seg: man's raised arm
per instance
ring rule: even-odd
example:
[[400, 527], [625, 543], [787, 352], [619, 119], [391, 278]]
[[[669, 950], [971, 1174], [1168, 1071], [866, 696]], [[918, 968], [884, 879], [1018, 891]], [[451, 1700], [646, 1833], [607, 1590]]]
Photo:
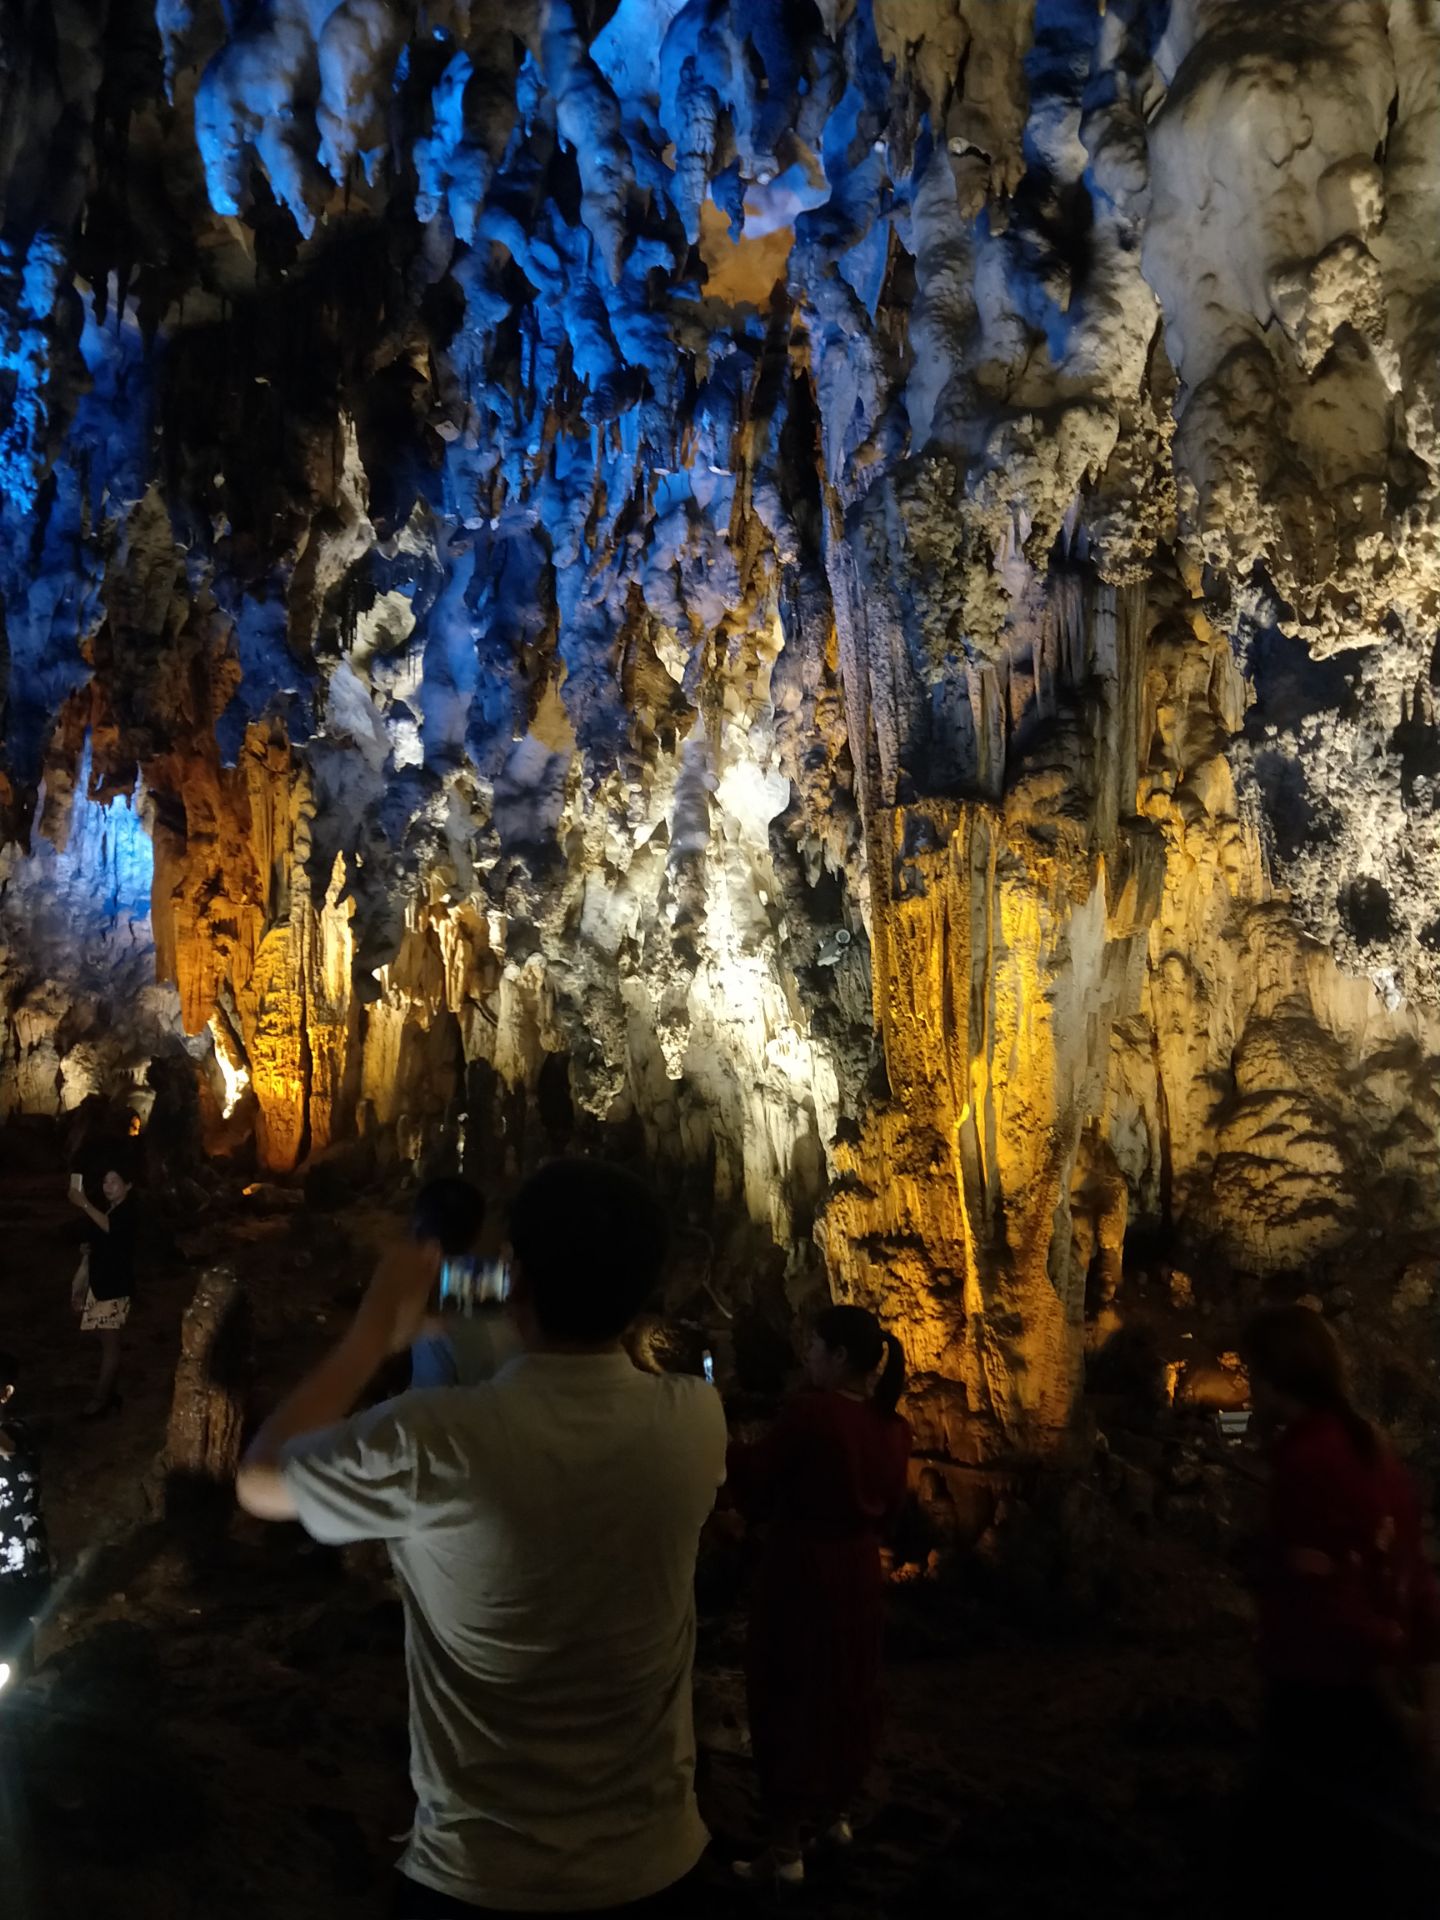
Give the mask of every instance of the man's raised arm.
[[236, 1498], [246, 1513], [266, 1521], [297, 1519], [298, 1507], [282, 1471], [283, 1450], [292, 1440], [327, 1429], [347, 1417], [387, 1358], [409, 1346], [422, 1323], [438, 1271], [440, 1256], [438, 1245], [405, 1241], [386, 1252], [348, 1330], [260, 1427], [245, 1455], [236, 1477]]

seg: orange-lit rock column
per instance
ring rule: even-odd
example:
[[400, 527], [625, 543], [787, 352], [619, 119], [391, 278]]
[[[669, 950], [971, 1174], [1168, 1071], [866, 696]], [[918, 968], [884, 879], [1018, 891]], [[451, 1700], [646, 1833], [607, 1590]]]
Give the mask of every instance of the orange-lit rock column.
[[870, 1303], [904, 1334], [915, 1378], [909, 1408], [921, 1446], [960, 1460], [1055, 1449], [1066, 1430], [1080, 1383], [1084, 1278], [1071, 1257], [1070, 1184], [1084, 1121], [1103, 1101], [1110, 1021], [1135, 1001], [1147, 924], [1162, 873], [1158, 851], [1102, 856], [1007, 825], [1003, 810], [976, 803], [929, 801], [877, 815], [872, 836], [872, 939], [877, 1022], [883, 1039], [890, 1091], [832, 1151], [833, 1194], [821, 1229], [838, 1292]]
[[154, 904], [158, 972], [177, 982], [186, 1032], [201, 1033], [226, 997], [254, 1096], [257, 1158], [265, 1171], [289, 1172], [307, 1150], [323, 1146], [348, 1124], [344, 1081], [355, 1029], [349, 987], [349, 905], [340, 901], [344, 874], [334, 875], [324, 903], [314, 905], [305, 868], [311, 807], [308, 781], [278, 724], [251, 726], [235, 769], [223, 768], [215, 747], [169, 760], [152, 768], [158, 790], [172, 797], [157, 829]]

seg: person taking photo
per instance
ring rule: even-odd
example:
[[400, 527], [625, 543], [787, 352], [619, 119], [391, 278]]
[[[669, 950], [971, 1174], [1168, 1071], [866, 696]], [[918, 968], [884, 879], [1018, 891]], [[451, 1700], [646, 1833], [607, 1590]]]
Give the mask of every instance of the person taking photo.
[[72, 1309], [80, 1314], [81, 1331], [96, 1333], [100, 1350], [100, 1369], [94, 1393], [82, 1412], [85, 1419], [101, 1418], [119, 1407], [118, 1377], [122, 1332], [129, 1320], [135, 1276], [137, 1217], [128, 1155], [113, 1154], [106, 1159], [100, 1185], [101, 1205], [91, 1201], [82, 1173], [71, 1175], [68, 1199], [88, 1220], [86, 1250], [72, 1285]]
[[708, 1843], [695, 1799], [691, 1681], [696, 1629], [693, 1590], [698, 1539], [724, 1474], [726, 1431], [720, 1398], [699, 1379], [639, 1373], [620, 1341], [659, 1280], [667, 1239], [665, 1219], [647, 1190], [627, 1174], [598, 1162], [553, 1162], [528, 1181], [512, 1206], [510, 1302], [524, 1350], [486, 1384], [420, 1390], [347, 1418], [388, 1356], [410, 1345], [429, 1308], [441, 1258], [439, 1244], [408, 1239], [385, 1256], [348, 1333], [259, 1430], [237, 1476], [240, 1505], [262, 1520], [296, 1519], [321, 1543], [386, 1540], [404, 1601], [415, 1817], [395, 1896], [398, 1920], [481, 1913], [685, 1915], [692, 1908], [684, 1885]]

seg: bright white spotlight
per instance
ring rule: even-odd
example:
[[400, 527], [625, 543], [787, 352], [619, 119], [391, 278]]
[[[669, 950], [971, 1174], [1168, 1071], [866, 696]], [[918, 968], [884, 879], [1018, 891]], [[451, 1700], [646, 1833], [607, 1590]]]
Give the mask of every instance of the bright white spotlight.
[[12, 1675], [12, 1669], [9, 1663], [0, 1660], [0, 1692], [3, 1692], [8, 1685]]
[[223, 1039], [213, 1019], [209, 1022], [216, 1062], [220, 1071], [225, 1090], [221, 1117], [228, 1119], [234, 1111], [250, 1082], [250, 1076], [246, 1067], [233, 1057], [233, 1050], [227, 1035]]

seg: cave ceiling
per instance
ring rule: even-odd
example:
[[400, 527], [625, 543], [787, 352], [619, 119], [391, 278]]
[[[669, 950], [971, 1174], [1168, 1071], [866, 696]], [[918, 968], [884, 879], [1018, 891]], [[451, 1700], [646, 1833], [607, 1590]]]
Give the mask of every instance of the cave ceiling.
[[910, 1329], [931, 1443], [962, 1457], [976, 1434], [1064, 1424], [1085, 1337], [1137, 1222], [1193, 1235], [1247, 1269], [1286, 1270], [1346, 1246], [1373, 1215], [1426, 1226], [1440, 1190], [1440, 738], [1434, 725], [1440, 562], [1440, 19], [1426, 0], [434, 0], [6, 0], [0, 11], [0, 1004], [0, 1110], [56, 1114], [95, 1094], [143, 1105], [159, 1059], [193, 1075], [206, 1140], [281, 1173], [358, 1134], [417, 1164], [448, 1141], [496, 1179], [569, 1140], [644, 1148], [698, 1224], [736, 1223], [744, 1256], [869, 1300]]

